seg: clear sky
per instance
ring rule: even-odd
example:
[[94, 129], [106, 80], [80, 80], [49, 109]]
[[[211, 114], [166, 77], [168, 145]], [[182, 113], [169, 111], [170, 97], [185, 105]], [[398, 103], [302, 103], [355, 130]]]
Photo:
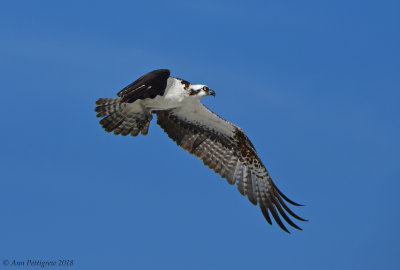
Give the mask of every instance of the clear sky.
[[[7, 269], [2, 260], [74, 260], [74, 266], [66, 269], [394, 269], [399, 266], [400, 178], [400, 21], [400, 1], [204, 1], [3, 1], [0, 8], [1, 151], [0, 210], [0, 269]], [[259, 210], [224, 180], [202, 165], [201, 161], [178, 148], [153, 121], [148, 136], [124, 137], [104, 133], [94, 113], [95, 100], [100, 97], [114, 97], [117, 92], [143, 74], [158, 68], [169, 68], [174, 76], [181, 77], [193, 83], [206, 84], [216, 92], [216, 98], [204, 98], [203, 102], [221, 116], [243, 128], [252, 141], [278, 187], [290, 198], [307, 206], [292, 208], [310, 222], [298, 222], [304, 231], [292, 230], [290, 235], [267, 223]]]

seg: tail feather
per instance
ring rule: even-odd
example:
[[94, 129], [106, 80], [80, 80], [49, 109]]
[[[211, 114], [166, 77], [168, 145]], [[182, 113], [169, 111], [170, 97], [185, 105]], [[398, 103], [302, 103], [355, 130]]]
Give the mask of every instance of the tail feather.
[[143, 112], [139, 112], [135, 113], [130, 112], [128, 113], [123, 111], [128, 104], [121, 102], [121, 98], [101, 98], [96, 101], [97, 106], [94, 111], [97, 112], [97, 117], [103, 117], [103, 119], [99, 122], [107, 133], [108, 132], [114, 131], [115, 136], [120, 134], [123, 136], [130, 134], [133, 136], [137, 136], [141, 131], [142, 135], [147, 135], [150, 122], [152, 118], [151, 114], [147, 114]]
[[118, 135], [119, 134], [123, 135], [121, 136], [125, 136], [128, 135], [135, 127], [136, 129], [135, 121], [130, 121], [136, 119], [132, 119], [128, 118], [124, 120], [124, 121], [118, 128], [114, 130], [114, 134]]
[[95, 112], [98, 112], [97, 117], [103, 117], [111, 114], [117, 111], [121, 111], [124, 109], [125, 105], [124, 103], [121, 103], [121, 98], [101, 98], [96, 101], [96, 105], [101, 105], [95, 108]]
[[146, 135], [148, 134], [149, 127], [150, 121], [147, 121], [144, 125], [142, 129], [141, 130], [141, 134], [145, 136]]
[[101, 120], [100, 123], [107, 132], [110, 132], [120, 126], [124, 119], [124, 117], [121, 113], [117, 112], [114, 112]]
[[121, 102], [121, 98], [100, 98], [96, 101], [96, 105], [108, 105], [117, 103]]

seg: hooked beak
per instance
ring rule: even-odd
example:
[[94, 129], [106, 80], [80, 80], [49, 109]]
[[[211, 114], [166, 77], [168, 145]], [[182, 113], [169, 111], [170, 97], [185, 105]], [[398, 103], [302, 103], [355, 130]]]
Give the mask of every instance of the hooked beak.
[[208, 95], [214, 96], [215, 98], [215, 92], [214, 91], [210, 89], [208, 93]]

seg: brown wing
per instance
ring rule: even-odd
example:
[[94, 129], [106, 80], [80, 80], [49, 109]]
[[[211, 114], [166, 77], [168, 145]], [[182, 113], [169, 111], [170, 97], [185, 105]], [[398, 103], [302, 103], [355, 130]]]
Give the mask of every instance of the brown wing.
[[245, 196], [255, 205], [258, 203], [264, 216], [269, 223], [272, 224], [268, 211], [270, 212], [279, 226], [287, 232], [289, 232], [281, 221], [279, 214], [294, 228], [301, 230], [288, 216], [284, 210], [296, 219], [306, 221], [292, 212], [284, 201], [286, 201], [297, 206], [301, 206], [289, 199], [276, 187], [265, 167], [262, 163], [250, 141], [241, 129], [228, 122], [214, 114], [200, 103], [202, 107], [200, 113], [198, 106], [190, 113], [191, 110], [174, 110], [157, 112], [157, 123], [162, 127], [169, 137], [185, 150], [201, 159], [204, 164], [227, 180], [232, 186], [236, 183], [240, 193]]
[[146, 74], [141, 77], [120, 91], [117, 95], [121, 98], [121, 102], [132, 103], [138, 99], [153, 98], [159, 95], [163, 95], [165, 91], [167, 84], [167, 80], [170, 75], [170, 71], [167, 69], [159, 69]]

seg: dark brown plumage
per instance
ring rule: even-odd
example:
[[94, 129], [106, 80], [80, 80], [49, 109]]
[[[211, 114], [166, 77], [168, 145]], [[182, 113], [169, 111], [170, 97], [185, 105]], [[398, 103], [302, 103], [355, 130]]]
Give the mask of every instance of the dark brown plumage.
[[167, 84], [167, 80], [170, 75], [170, 71], [166, 69], [159, 69], [161, 70], [156, 70], [146, 74], [141, 77], [120, 91], [117, 96], [121, 97], [121, 102], [132, 103], [138, 99], [153, 98], [159, 95], [163, 95], [165, 91]]

